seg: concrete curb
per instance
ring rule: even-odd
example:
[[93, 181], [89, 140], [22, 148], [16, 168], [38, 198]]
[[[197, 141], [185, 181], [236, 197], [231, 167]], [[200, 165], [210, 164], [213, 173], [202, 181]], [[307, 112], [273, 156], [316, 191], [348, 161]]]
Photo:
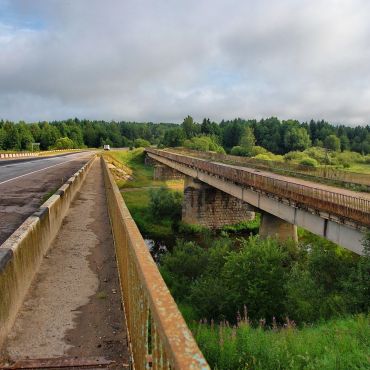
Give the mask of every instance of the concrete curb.
[[18, 311], [21, 306], [33, 279], [38, 270], [42, 260], [49, 248], [58, 231], [74, 197], [82, 185], [91, 166], [96, 157], [95, 155], [78, 171], [53, 195], [34, 213], [26, 219], [23, 223], [0, 247], [0, 347], [11, 329]]
[[[62, 152], [66, 150], [51, 150], [49, 151], [36, 152], [32, 153], [31, 152], [11, 153], [0, 153], [0, 159], [16, 158], [25, 157], [37, 157], [41, 154], [39, 153], [45, 154], [47, 153]], [[70, 149], [70, 151], [79, 151], [82, 149]]]

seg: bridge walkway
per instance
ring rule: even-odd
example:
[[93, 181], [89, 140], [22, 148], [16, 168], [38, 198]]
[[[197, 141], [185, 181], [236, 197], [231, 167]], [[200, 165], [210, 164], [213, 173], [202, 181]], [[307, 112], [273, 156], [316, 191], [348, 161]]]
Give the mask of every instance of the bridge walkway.
[[0, 358], [20, 362], [24, 368], [56, 368], [56, 364], [65, 364], [57, 368], [72, 368], [66, 365], [74, 365], [74, 368], [97, 368], [99, 363], [111, 368], [122, 369], [130, 362], [126, 336], [126, 326], [121, 304], [120, 289], [113, 240], [107, 206], [101, 162], [96, 159], [85, 181], [71, 206], [59, 232], [43, 261], [39, 271], [18, 314], [15, 324], [0, 353]]

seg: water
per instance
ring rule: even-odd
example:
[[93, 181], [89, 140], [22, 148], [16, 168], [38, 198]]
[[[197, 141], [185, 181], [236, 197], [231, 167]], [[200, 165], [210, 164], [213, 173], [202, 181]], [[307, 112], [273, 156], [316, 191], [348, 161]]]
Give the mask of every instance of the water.
[[147, 246], [155, 262], [158, 263], [162, 255], [168, 252], [168, 248], [166, 243], [162, 241], [158, 240], [148, 239], [144, 239], [145, 243]]

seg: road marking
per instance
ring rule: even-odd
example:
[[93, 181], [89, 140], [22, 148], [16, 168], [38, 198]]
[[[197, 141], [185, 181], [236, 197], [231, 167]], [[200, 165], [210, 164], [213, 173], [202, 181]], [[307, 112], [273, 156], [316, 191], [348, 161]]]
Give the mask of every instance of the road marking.
[[[31, 156], [31, 160], [25, 160], [23, 162], [19, 162], [15, 163], [14, 164], [10, 163], [6, 165], [1, 165], [1, 160], [0, 163], [1, 167], [7, 168], [8, 167], [13, 167], [21, 165], [24, 165], [25, 163], [32, 162], [45, 161], [43, 162], [50, 161], [57, 159], [60, 159], [66, 157], [79, 156], [77, 155], [81, 153], [73, 153], [71, 154], [66, 155], [48, 156], [43, 158], [41, 157], [32, 157]], [[33, 159], [34, 159], [37, 158], [37, 160], [36, 161], [32, 160]]]
[[11, 181], [24, 177], [32, 174], [46, 170], [51, 168], [54, 167], [62, 165], [76, 160], [77, 159], [73, 159], [68, 161], [60, 163], [50, 166], [34, 171], [18, 176], [4, 181], [2, 182], [0, 182], [0, 185], [4, 184]]

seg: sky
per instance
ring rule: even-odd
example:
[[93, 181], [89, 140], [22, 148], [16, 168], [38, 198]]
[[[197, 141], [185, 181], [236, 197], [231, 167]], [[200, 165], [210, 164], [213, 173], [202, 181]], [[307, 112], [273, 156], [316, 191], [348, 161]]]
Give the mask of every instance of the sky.
[[206, 117], [216, 121], [237, 118], [260, 118], [272, 116], [302, 120], [324, 119], [330, 122], [356, 125], [370, 124], [370, 1], [364, 0], [176, 0], [0, 0], [0, 119], [33, 121], [75, 118], [148, 121], [157, 122], [180, 122], [189, 114], [199, 121]]

